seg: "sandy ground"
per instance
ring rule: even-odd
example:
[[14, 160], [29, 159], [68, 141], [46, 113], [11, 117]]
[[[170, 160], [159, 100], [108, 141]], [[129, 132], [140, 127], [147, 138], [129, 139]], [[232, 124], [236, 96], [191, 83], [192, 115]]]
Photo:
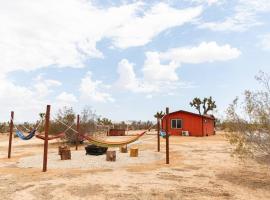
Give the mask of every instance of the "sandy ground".
[[[59, 199], [71, 200], [84, 199], [118, 199], [122, 200], [137, 199], [202, 199], [221, 200], [234, 199], [257, 200], [270, 199], [270, 171], [269, 167], [250, 161], [244, 163], [230, 156], [231, 148], [220, 132], [215, 136], [202, 138], [186, 137], [170, 137], [170, 165], [165, 164], [165, 142], [162, 138], [161, 152], [156, 151], [156, 137], [152, 135], [145, 136], [135, 144], [140, 149], [138, 158], [130, 158], [128, 154], [121, 154], [117, 149], [117, 161], [113, 163], [105, 161], [105, 156], [86, 156], [83, 144], [76, 153], [72, 146], [72, 160], [62, 162], [57, 154], [58, 142], [51, 143], [49, 147], [48, 172], [41, 172], [43, 147], [42, 141], [35, 139], [28, 141], [14, 140], [11, 159], [7, 159], [7, 153], [8, 135], [0, 135], [0, 199], [28, 199], [48, 199], [52, 200]], [[115, 137], [115, 140], [122, 140], [128, 137]]]

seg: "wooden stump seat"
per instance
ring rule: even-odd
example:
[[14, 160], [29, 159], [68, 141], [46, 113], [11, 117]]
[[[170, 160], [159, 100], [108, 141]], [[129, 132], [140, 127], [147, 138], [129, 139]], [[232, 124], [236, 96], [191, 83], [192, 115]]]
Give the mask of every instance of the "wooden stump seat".
[[123, 153], [127, 153], [128, 152], [127, 145], [120, 147], [120, 152]]
[[137, 147], [135, 148], [130, 148], [130, 157], [138, 157], [138, 148]]
[[106, 161], [108, 161], [115, 162], [116, 160], [116, 151], [107, 151], [106, 154]]
[[70, 148], [66, 145], [60, 145], [62, 146], [58, 146], [58, 155], [61, 155], [62, 151], [62, 150], [67, 149], [68, 149]]
[[63, 160], [70, 160], [71, 158], [71, 152], [69, 147], [67, 146], [59, 146], [58, 149], [58, 153], [60, 156], [62, 161]]

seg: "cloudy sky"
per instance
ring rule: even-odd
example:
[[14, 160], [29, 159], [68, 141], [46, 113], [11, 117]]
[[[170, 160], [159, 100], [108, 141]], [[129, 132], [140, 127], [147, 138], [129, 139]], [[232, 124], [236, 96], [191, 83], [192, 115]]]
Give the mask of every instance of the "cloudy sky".
[[270, 0], [173, 0], [161, 1], [71, 0], [0, 0], [0, 121], [7, 121], [11, 110], [15, 111], [16, 119], [20, 121], [33, 120], [38, 119], [38, 112], [44, 112], [47, 104], [52, 104], [52, 113], [64, 106], [72, 106], [78, 113], [84, 106], [89, 106], [99, 114], [114, 120], [153, 120], [153, 114], [169, 105], [171, 111], [182, 109], [193, 111], [188, 104], [195, 97], [213, 96], [217, 103], [218, 109], [221, 114], [235, 96], [241, 95], [245, 89], [257, 90], [260, 86], [253, 77], [261, 70], [270, 73]]

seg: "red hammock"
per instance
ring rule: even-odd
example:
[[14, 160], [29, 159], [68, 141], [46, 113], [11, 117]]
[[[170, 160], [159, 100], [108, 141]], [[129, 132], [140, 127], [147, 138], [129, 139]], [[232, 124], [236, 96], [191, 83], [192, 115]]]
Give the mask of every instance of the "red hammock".
[[[61, 133], [60, 133], [56, 135], [52, 136], [48, 136], [48, 140], [51, 140], [65, 137], [65, 133], [63, 132]], [[45, 136], [40, 134], [36, 135], [36, 137], [40, 139], [45, 140]]]

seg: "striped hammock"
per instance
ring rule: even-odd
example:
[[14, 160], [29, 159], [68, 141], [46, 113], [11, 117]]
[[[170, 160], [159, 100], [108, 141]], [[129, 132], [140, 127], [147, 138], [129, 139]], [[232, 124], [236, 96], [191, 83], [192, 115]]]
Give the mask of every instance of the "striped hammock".
[[83, 135], [83, 138], [87, 140], [92, 144], [97, 145], [95, 146], [106, 147], [120, 147], [134, 142], [144, 135], [147, 131], [145, 131], [127, 140], [117, 142], [102, 140], [104, 139], [99, 139], [91, 136]]

